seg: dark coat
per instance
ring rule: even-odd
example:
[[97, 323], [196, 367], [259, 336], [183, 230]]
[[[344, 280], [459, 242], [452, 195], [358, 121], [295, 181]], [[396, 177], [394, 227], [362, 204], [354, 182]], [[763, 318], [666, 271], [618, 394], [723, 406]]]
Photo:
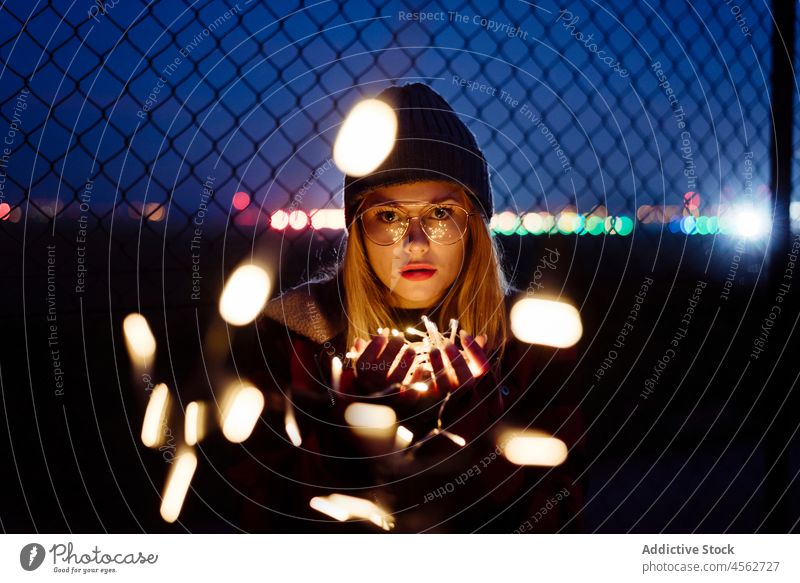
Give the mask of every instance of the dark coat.
[[[572, 532], [581, 531], [582, 487], [576, 479], [582, 466], [580, 444], [583, 428], [580, 411], [559, 387], [543, 384], [545, 369], [552, 378], [565, 378], [569, 370], [574, 354], [534, 347], [509, 339], [503, 356], [470, 392], [452, 398], [444, 410], [443, 427], [468, 440], [463, 448], [438, 434], [409, 451], [385, 454], [352, 434], [342, 414], [351, 398], [330, 392], [331, 359], [337, 355], [344, 360], [346, 321], [342, 307], [344, 295], [338, 282], [334, 279], [296, 287], [269, 303], [255, 326], [241, 330], [234, 340], [232, 353], [237, 374], [254, 382], [268, 396], [263, 420], [241, 450], [230, 456], [226, 475], [233, 487], [240, 491], [242, 527], [253, 532], [356, 532], [377, 530], [371, 523], [338, 523], [308, 507], [311, 497], [338, 492], [371, 499], [395, 512], [396, 532]], [[561, 438], [571, 450], [567, 462], [554, 468], [518, 467], [506, 461], [497, 445], [502, 427], [540, 429]], [[435, 426], [438, 405], [420, 413], [413, 403], [400, 403], [398, 418], [415, 434], [415, 443]], [[293, 447], [286, 435], [283, 418], [287, 399], [291, 400], [303, 441], [300, 448]], [[354, 373], [345, 373], [342, 390], [347, 393]]]

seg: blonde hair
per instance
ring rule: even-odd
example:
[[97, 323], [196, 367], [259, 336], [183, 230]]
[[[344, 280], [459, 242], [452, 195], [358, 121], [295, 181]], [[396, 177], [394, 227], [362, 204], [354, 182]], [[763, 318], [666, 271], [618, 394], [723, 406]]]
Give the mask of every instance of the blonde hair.
[[[457, 319], [460, 328], [475, 336], [483, 334], [488, 338], [485, 349], [488, 356], [501, 357], [508, 335], [505, 299], [507, 284], [500, 265], [500, 251], [496, 241], [492, 238], [488, 227], [479, 215], [471, 215], [468, 226], [464, 266], [444, 298], [440, 300], [437, 315], [433, 318], [440, 330], [448, 330], [451, 317]], [[352, 347], [357, 337], [368, 339], [376, 333], [378, 327], [392, 326], [393, 320], [389, 299], [390, 292], [376, 275], [368, 259], [359, 221], [354, 221], [349, 231], [342, 267], [342, 274], [348, 319], [347, 330], [347, 347]], [[466, 197], [470, 212], [476, 210], [470, 199]]]

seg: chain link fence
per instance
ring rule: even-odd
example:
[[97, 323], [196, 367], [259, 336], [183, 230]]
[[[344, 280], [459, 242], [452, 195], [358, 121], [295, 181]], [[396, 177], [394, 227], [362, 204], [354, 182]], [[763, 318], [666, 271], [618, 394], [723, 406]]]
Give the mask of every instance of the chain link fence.
[[[552, 3], [504, 2], [265, 2], [256, 0], [12, 2], [0, 6], [0, 283], [11, 348], [0, 351], [0, 379], [16, 448], [4, 464], [21, 463], [18, 491], [10, 493], [2, 527], [21, 530], [77, 524], [77, 530], [156, 531], [166, 528], [154, 510], [165, 463], [142, 455], [137, 430], [150, 381], [164, 380], [184, 398], [206, 389], [202, 334], [210, 328], [225, 271], [248, 253], [268, 254], [284, 289], [339, 254], [344, 231], [314, 223], [321, 210], [341, 210], [343, 176], [330, 157], [338, 128], [353, 105], [393, 84], [424, 80], [445, 97], [476, 135], [491, 167], [498, 233], [523, 287], [525, 277], [552, 290], [557, 279], [580, 310], [585, 330], [578, 365], [550, 371], [539, 386], [577, 388], [592, 426], [593, 466], [586, 471], [597, 501], [587, 512], [588, 529], [757, 530], [767, 514], [787, 522], [774, 531], [797, 530], [795, 408], [785, 405], [784, 436], [772, 427], [787, 387], [766, 359], [752, 362], [751, 376], [771, 381], [765, 405], [758, 382], [739, 377], [774, 296], [762, 283], [770, 274], [763, 239], [746, 243], [719, 231], [738, 205], [770, 213], [773, 126], [772, 103], [773, 19], [769, 3], [633, 1]], [[123, 316], [133, 310], [146, 314], [161, 347], [152, 378], [129, 378], [119, 327]], [[709, 285], [681, 361], [649, 400], [640, 396], [643, 385], [675, 335], [675, 314], [683, 314], [699, 280]], [[602, 382], [596, 380], [645, 281], [655, 281], [636, 337]], [[688, 507], [684, 480], [663, 496], [683, 468], [713, 494], [700, 493]], [[769, 339], [770, 349], [792, 355], [788, 316]], [[536, 265], [545, 244], [563, 253], [558, 269]], [[664, 451], [667, 461], [653, 471], [652, 459]], [[117, 489], [100, 492], [111, 472]], [[621, 472], [614, 455], [633, 459]], [[559, 224], [563, 216], [584, 217], [572, 225]], [[733, 520], [721, 507], [744, 509]], [[771, 275], [783, 275], [784, 257]], [[796, 230], [798, 202], [791, 205]]]
[[[491, 165], [496, 209], [515, 213], [576, 211], [580, 216], [625, 216], [643, 242], [677, 234], [667, 228], [670, 218], [693, 214], [719, 218], [741, 199], [769, 206], [770, 64], [771, 13], [765, 3], [577, 2], [566, 8], [520, 2], [317, 2], [313, 4], [204, 1], [181, 3], [109, 0], [92, 3], [6, 3], [3, 8], [1, 109], [6, 133], [5, 180], [0, 209], [11, 223], [51, 222], [53, 235], [74, 240], [73, 231], [140, 230], [139, 237], [168, 235], [163, 252], [185, 262], [182, 237], [192, 237], [200, 226], [204, 247], [253, 243], [271, 230], [270, 216], [279, 209], [310, 211], [341, 206], [342, 175], [330, 159], [337, 128], [355, 102], [392, 84], [423, 80], [440, 92], [472, 128]], [[138, 243], [118, 237], [111, 244], [133, 259]], [[333, 244], [341, 230], [319, 230], [315, 236]]]

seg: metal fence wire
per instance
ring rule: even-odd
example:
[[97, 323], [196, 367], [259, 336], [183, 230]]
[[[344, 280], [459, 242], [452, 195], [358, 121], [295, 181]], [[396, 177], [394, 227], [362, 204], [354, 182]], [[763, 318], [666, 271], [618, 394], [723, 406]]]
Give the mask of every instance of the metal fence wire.
[[[608, 234], [607, 216], [629, 218], [630, 224], [611, 220], [611, 233], [645, 237], [684, 236], [673, 219], [694, 216], [690, 234], [716, 234], [720, 219], [739, 201], [769, 206], [771, 13], [765, 2], [575, 2], [564, 8], [550, 2], [348, 2], [331, 0], [312, 3], [209, 0], [183, 3], [130, 0], [32, 3], [16, 0], [0, 8], [0, 95], [4, 134], [0, 212], [11, 223], [52, 222], [54, 235], [73, 240], [75, 228], [90, 233], [132, 228], [168, 237], [165, 249], [203, 223], [203, 245], [218, 246], [225, 239], [249, 241], [276, 227], [270, 220], [275, 211], [341, 208], [342, 174], [330, 160], [337, 129], [354, 103], [393, 84], [423, 80], [443, 95], [474, 132], [491, 166], [496, 209], [516, 214], [573, 211], [585, 219], [574, 231], [592, 232], [585, 218], [598, 215], [598, 233]], [[520, 226], [504, 214], [495, 225], [498, 232]], [[541, 232], [564, 233], [564, 229], [536, 220]], [[342, 232], [322, 229], [318, 234], [334, 241]], [[6, 236], [21, 239], [7, 222]], [[112, 245], [131, 245], [119, 237]]]
[[[393, 85], [423, 80], [443, 96], [475, 134], [491, 168], [497, 241], [520, 258], [513, 273], [567, 297], [580, 311], [584, 336], [556, 365], [542, 364], [514, 415], [527, 426], [556, 389], [580, 405], [587, 424], [585, 483], [594, 503], [584, 513], [588, 532], [787, 532], [798, 529], [796, 393], [787, 381], [796, 378], [796, 340], [791, 318], [797, 295], [787, 296], [779, 323], [769, 309], [789, 268], [787, 223], [745, 243], [732, 217], [769, 217], [777, 206], [800, 226], [800, 158], [788, 150], [800, 137], [795, 79], [791, 79], [795, 4], [784, 2], [629, 0], [526, 1], [162, 0], [13, 0], [0, 3], [0, 263], [0, 389], [11, 448], [0, 447], [0, 467], [17, 467], [17, 480], [4, 480], [2, 528], [12, 532], [157, 532], [174, 528], [156, 514], [167, 459], [143, 455], [139, 427], [154, 383], [166, 382], [181, 402], [208, 401], [232, 372], [217, 304], [225, 274], [249, 252], [264, 253], [269, 270], [280, 264], [270, 292], [273, 297], [327, 258], [337, 258], [344, 232], [328, 222], [341, 220], [343, 175], [331, 158], [338, 129], [355, 104]], [[123, 316], [143, 313], [158, 340], [158, 355], [145, 375], [124, 355]], [[222, 517], [197, 494], [186, 512], [204, 533]], [[558, 268], [535, 269], [546, 246], [563, 253]], [[680, 331], [681, 351], [666, 372], [663, 356]], [[631, 313], [640, 314], [635, 333], [620, 332]], [[197, 481], [215, 492], [216, 481]]]

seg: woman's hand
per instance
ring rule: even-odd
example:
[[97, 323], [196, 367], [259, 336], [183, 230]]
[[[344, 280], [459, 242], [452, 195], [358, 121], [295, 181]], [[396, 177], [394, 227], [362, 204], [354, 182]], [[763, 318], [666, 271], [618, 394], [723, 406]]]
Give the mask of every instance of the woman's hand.
[[[356, 340], [353, 349], [358, 355], [355, 365], [355, 375], [361, 385], [371, 391], [383, 391], [395, 384], [424, 382], [435, 389], [432, 393], [443, 395], [464, 386], [471, 387], [476, 379], [489, 371], [488, 359], [484, 351], [486, 337], [482, 335], [474, 338], [462, 330], [460, 334], [461, 342], [464, 349], [460, 351], [453, 342], [446, 342], [443, 349], [431, 349], [429, 357], [433, 373], [420, 366], [416, 367], [409, 381], [407, 376], [416, 358], [415, 350], [409, 345], [405, 343], [402, 336], [389, 336], [388, 331], [374, 337], [368, 342], [360, 338]], [[398, 391], [408, 387], [402, 386]], [[396, 360], [397, 364], [392, 368]]]
[[[358, 355], [354, 368], [356, 378], [363, 387], [371, 391], [383, 391], [392, 385], [402, 383], [406, 376], [416, 356], [415, 351], [409, 348], [401, 336], [389, 336], [387, 332], [373, 337], [369, 342], [360, 338], [356, 339], [353, 349]], [[402, 355], [397, 365], [392, 369], [393, 364], [402, 351]]]
[[459, 350], [453, 342], [446, 342], [443, 349], [432, 349], [430, 353], [430, 360], [434, 373], [433, 382], [439, 393], [443, 394], [455, 391], [460, 388], [473, 388], [476, 379], [484, 375], [489, 369], [488, 359], [484, 351], [486, 337], [482, 335], [474, 338], [461, 329], [460, 335], [463, 350]]

